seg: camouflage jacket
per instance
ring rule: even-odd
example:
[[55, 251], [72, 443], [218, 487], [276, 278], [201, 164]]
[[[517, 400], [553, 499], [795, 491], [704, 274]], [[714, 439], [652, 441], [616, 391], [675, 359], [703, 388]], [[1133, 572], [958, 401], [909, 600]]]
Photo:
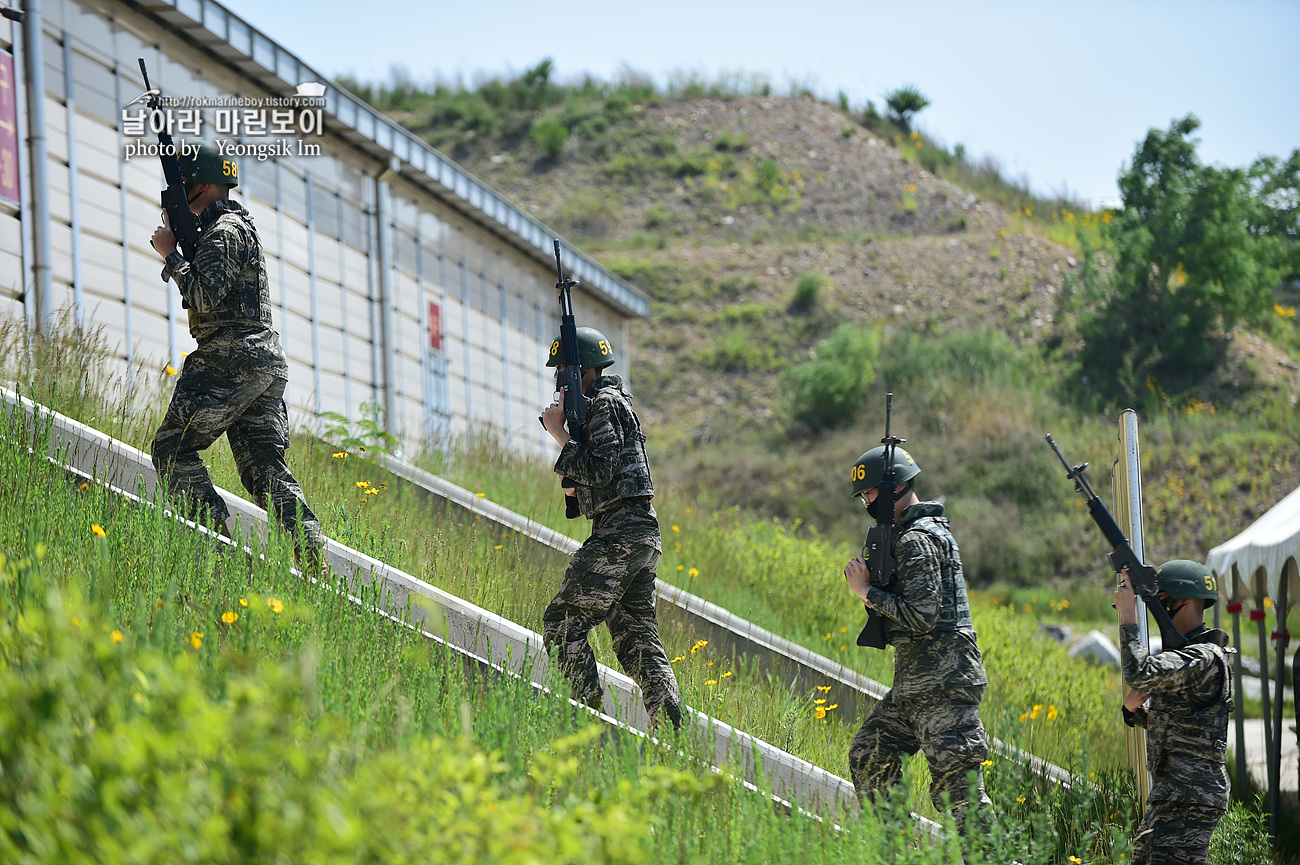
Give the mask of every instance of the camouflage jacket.
[[971, 622], [960, 552], [938, 502], [921, 502], [904, 509], [894, 547], [896, 569], [890, 580], [874, 581], [866, 600], [871, 609], [885, 617], [885, 638], [895, 648], [893, 692], [900, 699], [948, 689], [988, 684]]
[[272, 320], [267, 269], [261, 243], [249, 213], [237, 202], [222, 199], [207, 206], [198, 217], [199, 236], [193, 263], [187, 262], [178, 250], [167, 256], [162, 278], [175, 280], [188, 313], [190, 333], [199, 345], [187, 361], [223, 367], [256, 368], [288, 377], [287, 361]]
[[581, 514], [593, 519], [593, 534], [605, 534], [614, 526], [620, 526], [620, 537], [632, 542], [651, 543], [658, 549], [660, 544], [657, 519], [650, 503], [654, 491], [644, 444], [645, 436], [620, 376], [600, 376], [586, 392], [592, 401], [583, 430], [583, 442], [573, 438], [563, 448], [555, 464], [555, 472], [578, 483], [577, 496]]
[[1226, 653], [1227, 636], [1222, 630], [1201, 628], [1187, 635], [1192, 642], [1184, 648], [1166, 650], [1152, 656], [1142, 644], [1138, 624], [1120, 625], [1121, 657], [1124, 679], [1129, 687], [1151, 695], [1150, 709], [1141, 708], [1125, 719], [1148, 730], [1147, 765], [1152, 783], [1149, 801], [1175, 801], [1223, 809], [1228, 807], [1229, 785], [1226, 762], [1228, 718], [1232, 710], [1231, 681]]

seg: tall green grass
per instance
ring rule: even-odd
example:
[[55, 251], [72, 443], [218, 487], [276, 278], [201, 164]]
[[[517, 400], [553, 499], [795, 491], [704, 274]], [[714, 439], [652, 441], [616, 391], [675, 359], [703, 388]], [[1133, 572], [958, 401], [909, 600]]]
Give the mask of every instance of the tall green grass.
[[[287, 665], [311, 717], [368, 754], [402, 747], [413, 735], [455, 739], [463, 727], [495, 729], [494, 739], [474, 735], [480, 751], [498, 749], [516, 778], [528, 773], [528, 755], [582, 728], [577, 722], [527, 733], [519, 727], [531, 713], [571, 718], [568, 708], [540, 709], [528, 687], [516, 698], [499, 695], [494, 684], [453, 672], [457, 667], [405, 630], [358, 612], [332, 591], [285, 580], [291, 550], [275, 535], [263, 562], [222, 555], [152, 509], [131, 508], [93, 485], [83, 491], [67, 484], [7, 436], [2, 463], [4, 489], [16, 491], [0, 505], [0, 550], [25, 565], [9, 581], [16, 590], [49, 576], [60, 606], [117, 651], [156, 654], [167, 664], [189, 664], [181, 678], [197, 677], [217, 707], [237, 704], [244, 676], [258, 677], [265, 664]], [[534, 628], [560, 574], [539, 566], [523, 543], [470, 522], [432, 518], [412, 489], [382, 476], [377, 465], [298, 438], [290, 460], [331, 536]], [[832, 545], [797, 537], [784, 526], [746, 521], [734, 512], [706, 513], [677, 503], [670, 492], [660, 500], [681, 522], [665, 522], [665, 574], [786, 635], [833, 654], [833, 638], [848, 643], [861, 615], [838, 582], [839, 553]], [[1088, 706], [1107, 679], [1099, 674], [1053, 681], [1050, 673], [1072, 668], [1056, 648], [1032, 643], [1028, 627], [1007, 611], [995, 610], [977, 619], [991, 672], [1006, 671], [1005, 683], [991, 685], [985, 717], [991, 731], [1080, 771], [1110, 777], [1100, 754], [1105, 742], [1088, 731]], [[688, 703], [843, 775], [847, 741], [859, 719], [814, 716], [811, 694], [795, 694], [783, 683], [697, 645], [696, 635], [664, 629]], [[1001, 829], [990, 834], [1000, 850], [1040, 851], [1047, 860], [1094, 850], [1107, 854], [1135, 816], [1124, 808], [1118, 780], [1098, 795], [1037, 789], [1022, 767], [995, 759], [987, 771]], [[725, 858], [750, 849], [794, 850], [798, 844], [848, 858], [838, 841], [810, 840], [801, 822], [793, 834], [777, 828], [760, 839], [749, 831], [706, 843], [686, 840], [754, 807], [751, 800], [728, 789], [701, 795], [696, 816], [665, 818], [688, 834], [676, 837], [676, 860]], [[54, 406], [102, 420], [119, 434], [145, 445], [152, 432], [148, 411], [126, 411], [113, 401], [112, 377], [95, 374], [79, 390], [51, 384], [45, 393]], [[925, 765], [917, 760], [909, 768], [911, 792], [899, 801], [925, 811]], [[229, 453], [219, 446], [207, 455], [218, 483], [237, 489]], [[852, 661], [885, 678], [885, 655], [845, 654]], [[313, 733], [299, 730], [275, 746], [313, 747]], [[593, 780], [578, 786], [601, 801], [623, 801]], [[97, 354], [94, 336], [68, 340], [68, 350]], [[543, 465], [532, 488], [541, 497], [552, 484]], [[619, 763], [602, 778], [626, 778], [632, 770]], [[598, 655], [610, 662], [607, 637], [598, 631]], [[480, 462], [457, 457], [448, 464], [468, 471]], [[11, 663], [19, 691], [32, 679]], [[66, 361], [43, 369], [99, 369]], [[886, 809], [869, 813], [866, 822], [894, 819]], [[1065, 757], [1084, 751], [1096, 769]], [[343, 748], [326, 735], [326, 752]]]

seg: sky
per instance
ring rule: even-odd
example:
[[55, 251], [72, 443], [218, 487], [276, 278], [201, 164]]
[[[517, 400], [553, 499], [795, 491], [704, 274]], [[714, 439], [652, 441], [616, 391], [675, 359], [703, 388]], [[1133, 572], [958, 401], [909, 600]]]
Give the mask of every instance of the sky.
[[780, 94], [796, 83], [832, 100], [843, 90], [855, 109], [904, 84], [916, 85], [932, 102], [914, 124], [949, 147], [961, 142], [973, 158], [993, 156], [1010, 178], [1027, 178], [1037, 194], [1065, 193], [1095, 205], [1116, 201], [1118, 174], [1148, 130], [1191, 112], [1200, 118], [1201, 159], [1209, 163], [1243, 167], [1262, 154], [1285, 156], [1300, 145], [1300, 0], [1145, 0], [1073, 2], [1062, 0], [912, 0], [905, 2], [826, 0], [656, 0], [649, 2], [578, 0], [366, 0], [277, 0], [221, 0], [235, 13], [326, 75], [385, 82], [399, 65], [417, 82], [478, 80], [485, 75], [516, 73], [552, 57], [559, 81], [589, 73], [610, 79], [631, 68], [663, 83], [676, 73], [763, 75]]

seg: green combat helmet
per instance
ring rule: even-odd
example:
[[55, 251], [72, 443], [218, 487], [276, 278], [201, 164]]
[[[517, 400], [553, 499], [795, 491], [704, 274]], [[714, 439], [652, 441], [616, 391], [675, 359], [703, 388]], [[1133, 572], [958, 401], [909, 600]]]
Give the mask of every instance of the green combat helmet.
[[1176, 559], [1165, 563], [1156, 569], [1157, 585], [1159, 590], [1168, 594], [1171, 599], [1203, 599], [1207, 601], [1206, 607], [1212, 606], [1218, 598], [1217, 579], [1206, 565], [1190, 560]]
[[[855, 497], [879, 485], [884, 471], [884, 457], [885, 447], [881, 445], [861, 455], [851, 468], [852, 496]], [[895, 485], [902, 485], [918, 475], [921, 470], [909, 453], [900, 447], [894, 447], [894, 460]]]
[[[580, 367], [585, 370], [590, 369], [600, 369], [614, 364], [616, 360], [608, 339], [600, 331], [590, 327], [578, 327], [576, 331], [579, 353]], [[555, 367], [563, 364], [560, 340], [558, 336], [551, 345], [547, 366]]]
[[183, 152], [177, 156], [183, 179], [187, 186], [198, 183], [225, 184], [233, 188], [238, 186], [238, 164], [236, 160], [223, 156], [215, 144], [205, 141], [197, 144], [188, 143], [183, 146]]

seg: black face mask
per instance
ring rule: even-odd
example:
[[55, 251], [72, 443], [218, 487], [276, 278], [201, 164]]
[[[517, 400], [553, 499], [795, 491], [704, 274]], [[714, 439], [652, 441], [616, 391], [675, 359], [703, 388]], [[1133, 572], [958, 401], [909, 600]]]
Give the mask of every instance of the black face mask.
[[1171, 598], [1161, 599], [1161, 603], [1167, 613], [1170, 617], [1174, 616], [1177, 610], [1181, 608], [1181, 599]]
[[881, 503], [883, 496], [878, 495], [875, 499], [866, 505], [866, 509], [870, 517], [878, 522], [880, 519], [878, 505]]

